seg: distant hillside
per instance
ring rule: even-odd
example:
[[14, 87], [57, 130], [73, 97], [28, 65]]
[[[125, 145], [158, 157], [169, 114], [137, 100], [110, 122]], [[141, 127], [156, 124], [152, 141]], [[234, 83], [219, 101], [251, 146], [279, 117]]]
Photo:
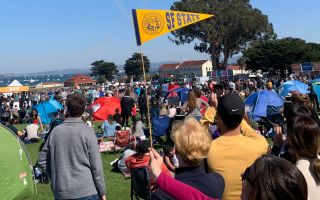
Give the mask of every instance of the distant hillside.
[[90, 69], [89, 68], [77, 69], [73, 68], [68, 68], [70, 69], [59, 70], [51, 71], [39, 72], [26, 74], [29, 75], [58, 75], [75, 74], [88, 74], [90, 73]]
[[[153, 72], [158, 72], [158, 69], [161, 65], [171, 63], [178, 63], [181, 61], [168, 61], [164, 62], [155, 62], [150, 64], [151, 66], [150, 65], [150, 70], [151, 74]], [[118, 70], [123, 73], [124, 73], [124, 65], [116, 65], [118, 66]]]
[[[61, 70], [57, 70], [38, 72], [34, 73], [20, 74], [0, 74], [0, 76], [12, 77], [13, 76], [32, 76], [51, 75], [65, 75], [84, 74], [90, 74], [90, 69], [89, 67], [87, 68], [69, 68]], [[158, 72], [158, 69], [161, 65], [171, 63], [175, 63], [184, 62], [182, 61], [166, 61], [164, 62], [157, 62], [151, 63], [151, 67], [150, 72], [153, 73]], [[236, 55], [228, 60], [229, 65], [230, 64], [233, 64], [237, 62], [237, 60], [242, 56]], [[123, 67], [125, 66], [122, 64], [118, 64], [118, 70], [123, 73], [124, 73]]]

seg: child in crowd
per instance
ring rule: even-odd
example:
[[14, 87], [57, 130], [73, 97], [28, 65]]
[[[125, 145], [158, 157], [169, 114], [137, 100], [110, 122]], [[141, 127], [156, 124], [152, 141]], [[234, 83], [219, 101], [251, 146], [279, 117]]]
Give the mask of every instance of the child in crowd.
[[[126, 159], [125, 160], [126, 165], [129, 170], [135, 168], [145, 167], [149, 167], [150, 157], [149, 152], [149, 148], [151, 148], [150, 141], [151, 140], [145, 140], [140, 143], [137, 143], [136, 147], [136, 151], [137, 153], [130, 156]], [[168, 169], [163, 163], [161, 167], [163, 173], [167, 175], [172, 177], [172, 175]], [[152, 176], [151, 178], [151, 183], [154, 187], [156, 185], [156, 181]]]
[[175, 150], [174, 146], [172, 146], [166, 145], [168, 146], [164, 146], [163, 149], [164, 155], [163, 159], [164, 163], [170, 171], [174, 173], [175, 172], [175, 168], [173, 160], [174, 160]]
[[119, 112], [119, 108], [116, 108], [115, 110], [115, 114], [113, 116], [114, 120], [119, 124], [122, 124], [120, 110]]

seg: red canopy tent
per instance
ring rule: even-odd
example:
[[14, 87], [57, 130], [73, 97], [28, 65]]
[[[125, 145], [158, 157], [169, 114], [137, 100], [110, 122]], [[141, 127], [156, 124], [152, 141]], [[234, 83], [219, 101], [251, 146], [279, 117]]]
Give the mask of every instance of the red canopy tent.
[[93, 102], [91, 106], [90, 106], [93, 111], [93, 116], [95, 120], [105, 120], [107, 119], [109, 114], [115, 115], [115, 110], [118, 108], [121, 113], [121, 110], [120, 99], [115, 97], [100, 97], [102, 98], [98, 98], [95, 102]]
[[168, 92], [170, 92], [169, 96], [168, 97], [168, 98], [173, 97], [177, 97], [178, 95], [174, 90], [178, 89], [179, 88], [181, 87], [177, 84], [171, 84], [173, 85], [169, 85], [168, 88]]

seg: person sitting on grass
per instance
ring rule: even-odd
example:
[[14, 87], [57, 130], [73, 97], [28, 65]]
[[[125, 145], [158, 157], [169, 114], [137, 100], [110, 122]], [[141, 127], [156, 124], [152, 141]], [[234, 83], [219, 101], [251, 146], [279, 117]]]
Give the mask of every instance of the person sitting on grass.
[[131, 131], [133, 135], [136, 139], [141, 141], [146, 139], [145, 135], [144, 134], [144, 130], [142, 130], [146, 127], [145, 126], [142, 121], [138, 118], [134, 118], [132, 119], [133, 123], [131, 127]]
[[30, 124], [28, 125], [27, 125], [23, 131], [24, 133], [24, 141], [27, 143], [39, 142], [40, 137], [38, 136], [39, 126], [35, 124]]
[[[125, 160], [126, 165], [129, 170], [132, 169], [136, 168], [147, 167], [149, 168], [150, 155], [149, 154], [149, 149], [151, 146], [150, 140], [145, 140], [138, 143], [136, 145], [136, 151], [137, 153], [131, 156], [126, 159]], [[163, 163], [162, 168], [162, 172], [167, 175], [172, 176], [171, 173], [165, 165]], [[155, 183], [155, 180], [151, 177], [151, 182], [154, 186]]]
[[119, 108], [116, 108], [115, 110], [115, 114], [113, 116], [114, 120], [119, 124], [122, 124], [120, 110], [119, 112]]
[[110, 137], [114, 137], [115, 135], [116, 128], [117, 124], [114, 120], [112, 115], [110, 115], [112, 114], [108, 115], [108, 119], [104, 121], [101, 127], [101, 128], [103, 132], [103, 137], [107, 138]]
[[127, 158], [137, 153], [135, 150], [136, 148], [136, 144], [134, 143], [132, 143], [129, 149], [125, 150], [124, 152], [119, 158], [116, 164], [117, 165], [114, 165], [115, 168], [119, 168], [117, 169], [123, 174], [126, 179], [131, 177], [130, 169], [127, 168], [126, 162], [125, 162]]

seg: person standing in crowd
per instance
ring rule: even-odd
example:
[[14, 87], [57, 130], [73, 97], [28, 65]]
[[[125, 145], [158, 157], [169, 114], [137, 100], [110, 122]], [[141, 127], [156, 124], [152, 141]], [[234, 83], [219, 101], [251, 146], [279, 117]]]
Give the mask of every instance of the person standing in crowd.
[[121, 108], [122, 122], [122, 127], [128, 127], [129, 123], [129, 118], [132, 114], [132, 109], [134, 106], [134, 101], [130, 96], [130, 90], [126, 90], [124, 98], [123, 96], [120, 103], [121, 104]]
[[207, 107], [209, 106], [207, 102], [206, 102], [200, 98], [197, 98], [197, 97], [194, 91], [190, 91], [188, 95], [188, 101], [182, 106], [182, 110], [187, 110], [187, 116], [191, 117], [195, 117], [198, 120], [200, 120], [202, 116], [201, 109], [202, 109], [202, 105], [206, 105], [204, 106]]
[[320, 197], [320, 128], [316, 122], [312, 118], [303, 116], [297, 116], [288, 119], [287, 126], [287, 136], [291, 151], [296, 161], [295, 163], [298, 168], [302, 173], [307, 181], [308, 191], [308, 200], [319, 199]]
[[30, 119], [31, 121], [30, 123], [37, 125], [40, 125], [40, 130], [42, 131], [44, 130], [43, 127], [42, 121], [39, 115], [37, 110], [33, 109], [30, 117], [32, 118]]
[[63, 106], [65, 106], [68, 93], [67, 95], [67, 93], [64, 88], [61, 93], [62, 101], [61, 101]]
[[[223, 177], [219, 174], [214, 172], [206, 173], [204, 169], [200, 167], [206, 157], [207, 158], [211, 143], [212, 139], [206, 128], [202, 125], [194, 118], [188, 118], [182, 123], [176, 123], [173, 128], [172, 140], [173, 140], [179, 165], [177, 169], [175, 170], [176, 174], [175, 178], [180, 181], [189, 185], [199, 190], [204, 194], [212, 198], [221, 199], [224, 191], [224, 186], [225, 186]], [[160, 190], [152, 193], [152, 199], [172, 199], [169, 196]]]
[[67, 100], [67, 110], [69, 117], [62, 124], [55, 127], [51, 133], [40, 153], [38, 163], [47, 174], [51, 181], [51, 188], [56, 199], [95, 200], [105, 200], [106, 193], [102, 163], [96, 136], [93, 130], [82, 121], [81, 117], [85, 109], [86, 104], [86, 100], [84, 96], [78, 93], [74, 93], [69, 96]]
[[140, 111], [141, 120], [144, 121], [146, 119], [147, 122], [147, 97], [144, 89], [141, 89], [139, 98], [138, 102], [139, 110], [140, 110], [139, 113]]
[[[223, 195], [223, 200], [238, 199], [240, 198], [242, 182], [241, 179], [241, 175], [247, 167], [251, 165], [258, 157], [267, 152], [268, 148], [268, 144], [266, 140], [263, 136], [259, 135], [249, 126], [245, 120], [243, 120], [245, 112], [245, 106], [243, 100], [237, 95], [233, 93], [229, 93], [221, 97], [217, 100], [216, 94], [212, 93], [212, 115], [217, 114], [217, 121], [218, 129], [221, 130], [221, 136], [212, 142], [208, 157], [208, 167], [210, 171], [216, 172], [221, 174], [225, 181], [225, 191]], [[210, 117], [214, 118], [216, 117], [212, 116]]]

